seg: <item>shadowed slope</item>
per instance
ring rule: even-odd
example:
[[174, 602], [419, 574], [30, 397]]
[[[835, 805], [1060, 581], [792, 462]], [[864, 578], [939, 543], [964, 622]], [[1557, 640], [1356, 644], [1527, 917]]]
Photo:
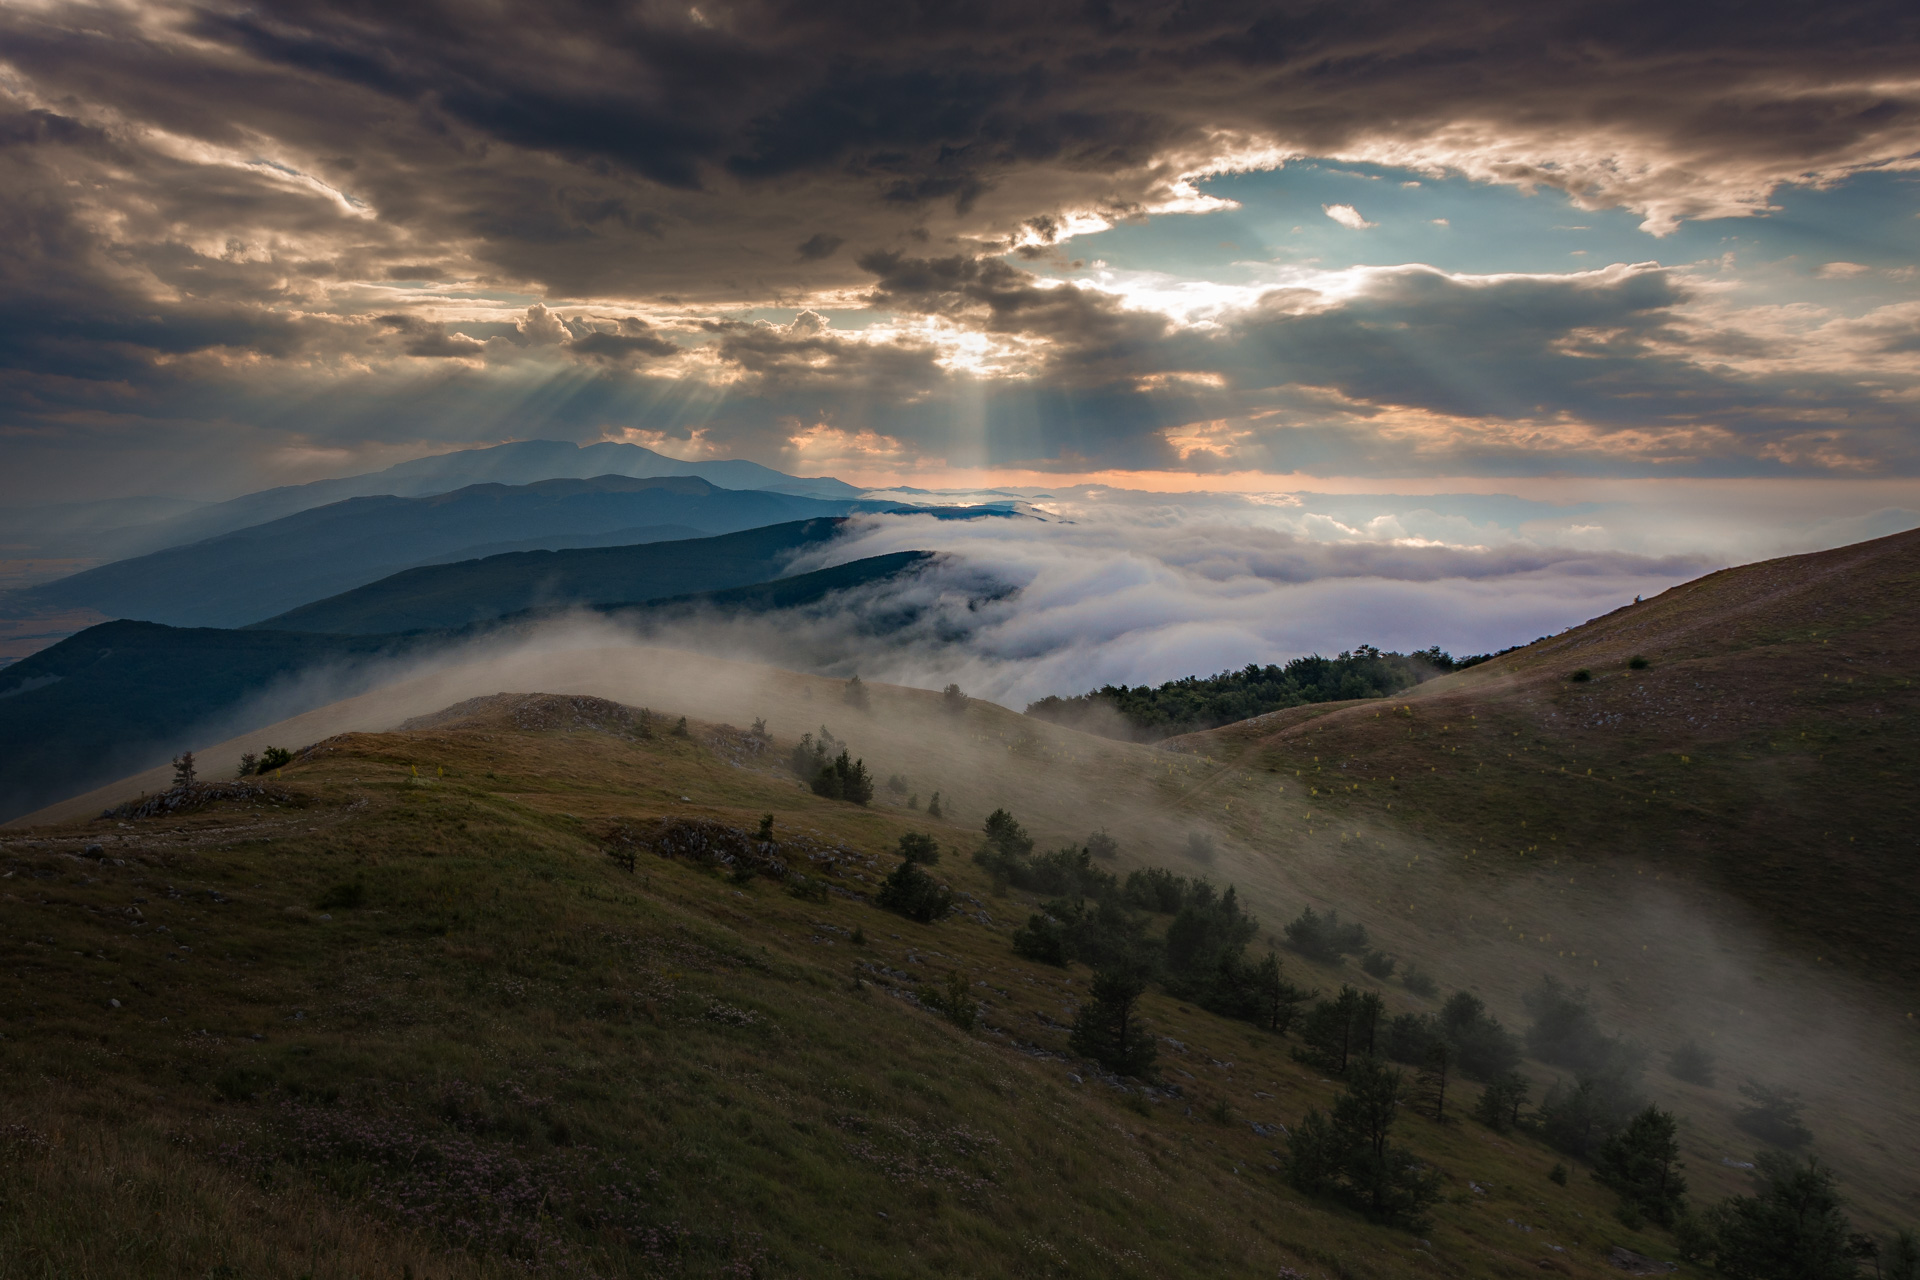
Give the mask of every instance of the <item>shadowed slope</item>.
[[1581, 862], [1628, 854], [1708, 876], [1829, 961], [1920, 976], [1920, 794], [1910, 769], [1920, 738], [1920, 531], [1826, 552], [1718, 572], [1391, 700], [1295, 709], [1170, 741], [1177, 748], [1329, 783], [1317, 799], [1327, 822], [1364, 820], [1440, 842], [1452, 856], [1510, 861], [1560, 854]]

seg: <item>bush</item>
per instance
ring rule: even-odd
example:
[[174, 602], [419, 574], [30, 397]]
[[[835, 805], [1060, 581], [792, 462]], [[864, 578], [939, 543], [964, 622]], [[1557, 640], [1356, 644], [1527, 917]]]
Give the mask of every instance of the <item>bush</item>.
[[909, 784], [907, 779], [902, 775], [896, 773], [889, 776], [886, 783], [886, 787], [889, 793], [897, 797], [906, 795], [909, 791]]
[[1209, 833], [1195, 831], [1189, 834], [1184, 851], [1187, 858], [1203, 865], [1210, 865], [1214, 859], [1216, 851], [1214, 839]]
[[295, 754], [290, 750], [273, 746], [267, 746], [262, 751], [255, 772], [263, 775], [277, 770], [291, 763]]
[[1093, 1059], [1112, 1072], [1144, 1080], [1151, 1079], [1156, 1057], [1154, 1038], [1138, 1016], [1137, 1005], [1146, 985], [1145, 975], [1136, 969], [1119, 968], [1097, 971], [1092, 978], [1089, 1000], [1078, 1010], [1070, 1037], [1072, 1051]]
[[1590, 681], [1592, 677], [1589, 669], [1584, 668], [1580, 668], [1571, 673], [1569, 680], [1576, 682], [1585, 682]]
[[1401, 980], [1402, 984], [1409, 992], [1424, 998], [1434, 998], [1438, 993], [1438, 986], [1431, 976], [1410, 963], [1402, 973]]
[[876, 905], [921, 923], [931, 923], [945, 916], [952, 907], [953, 896], [946, 886], [938, 884], [912, 861], [902, 861], [883, 883], [873, 899]]
[[1070, 963], [1072, 956], [1066, 927], [1059, 920], [1045, 913], [1033, 913], [1026, 925], [1015, 932], [1011, 943], [1016, 954], [1035, 962], [1064, 967]]
[[1768, 1143], [1787, 1148], [1802, 1146], [1811, 1141], [1813, 1136], [1800, 1120], [1803, 1106], [1797, 1091], [1771, 1088], [1750, 1080], [1739, 1086], [1739, 1093], [1750, 1102], [1736, 1114], [1735, 1122], [1738, 1127]]
[[1091, 856], [1101, 859], [1112, 859], [1118, 856], [1118, 841], [1103, 828], [1089, 836], [1085, 845]]
[[1392, 976], [1397, 966], [1397, 962], [1394, 958], [1376, 950], [1370, 950], [1361, 959], [1361, 969], [1370, 976], [1384, 981]]
[[1690, 1038], [1674, 1049], [1668, 1056], [1667, 1065], [1668, 1073], [1677, 1079], [1705, 1087], [1712, 1087], [1715, 1082], [1715, 1062], [1713, 1054]]
[[942, 692], [942, 708], [952, 714], [964, 713], [972, 700], [965, 694], [957, 683], [949, 683]]
[[971, 991], [971, 986], [963, 972], [955, 970], [949, 973], [943, 992], [930, 987], [921, 987], [917, 994], [921, 1002], [941, 1012], [944, 1017], [962, 1030], [971, 1032], [977, 1023], [978, 1005]]
[[1345, 954], [1364, 951], [1368, 946], [1368, 937], [1364, 926], [1357, 924], [1341, 924], [1336, 911], [1329, 911], [1324, 917], [1317, 915], [1310, 906], [1283, 929], [1289, 947], [1310, 958], [1329, 963], [1338, 963]]
[[940, 850], [937, 842], [929, 834], [909, 832], [902, 835], [899, 839], [897, 849], [898, 855], [906, 861], [927, 865], [937, 864], [940, 858]]
[[1557, 1162], [1550, 1169], [1547, 1176], [1549, 1180], [1560, 1186], [1564, 1187], [1568, 1185], [1569, 1177], [1569, 1171], [1563, 1163]]
[[1633, 670], [1646, 670], [1650, 665], [1649, 660], [1643, 656], [1639, 655], [1635, 655], [1629, 659], [1627, 666]]

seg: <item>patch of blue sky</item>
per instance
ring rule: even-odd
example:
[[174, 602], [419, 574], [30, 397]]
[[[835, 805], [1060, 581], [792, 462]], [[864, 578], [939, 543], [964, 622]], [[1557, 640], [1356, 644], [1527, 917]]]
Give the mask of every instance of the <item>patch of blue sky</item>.
[[[1373, 166], [1302, 160], [1278, 170], [1218, 176], [1201, 184], [1209, 193], [1237, 201], [1239, 208], [1201, 215], [1166, 215], [1077, 238], [1062, 248], [1067, 255], [1122, 271], [1153, 272], [1226, 284], [1252, 283], [1271, 264], [1341, 268], [1421, 263], [1459, 273], [1563, 273], [1598, 268], [1613, 263], [1718, 264], [1731, 252], [1735, 272], [1762, 293], [1791, 286], [1796, 298], [1824, 303], [1873, 302], [1912, 290], [1904, 271], [1920, 261], [1920, 174], [1866, 173], [1826, 189], [1780, 188], [1762, 216], [1684, 222], [1674, 233], [1659, 239], [1639, 229], [1641, 215], [1622, 209], [1585, 210], [1550, 188], [1528, 194], [1516, 188]], [[1371, 226], [1352, 228], [1327, 215], [1330, 206], [1348, 206]]]

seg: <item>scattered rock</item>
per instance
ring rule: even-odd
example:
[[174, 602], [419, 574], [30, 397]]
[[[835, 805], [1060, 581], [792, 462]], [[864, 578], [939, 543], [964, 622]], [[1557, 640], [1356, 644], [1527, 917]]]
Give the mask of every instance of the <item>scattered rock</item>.
[[1609, 1253], [1608, 1260], [1612, 1266], [1634, 1275], [1656, 1275], [1669, 1273], [1678, 1270], [1677, 1264], [1652, 1259], [1625, 1248], [1616, 1246]]

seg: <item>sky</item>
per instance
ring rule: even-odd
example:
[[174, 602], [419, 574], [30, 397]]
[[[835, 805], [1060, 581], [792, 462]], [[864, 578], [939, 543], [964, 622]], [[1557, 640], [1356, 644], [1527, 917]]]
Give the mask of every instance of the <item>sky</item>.
[[1920, 10], [1896, 3], [1065, 3], [456, 3], [92, 4], [15, 0], [0, 12], [0, 495], [11, 505], [167, 494], [206, 500], [509, 439], [621, 440], [685, 458], [734, 457], [878, 487], [1384, 497], [1351, 521], [1405, 520], [1477, 497], [1461, 518], [1484, 529], [1514, 504], [1544, 504], [1527, 536], [1575, 546], [1597, 526], [1613, 548], [1726, 562], [1920, 523]]

